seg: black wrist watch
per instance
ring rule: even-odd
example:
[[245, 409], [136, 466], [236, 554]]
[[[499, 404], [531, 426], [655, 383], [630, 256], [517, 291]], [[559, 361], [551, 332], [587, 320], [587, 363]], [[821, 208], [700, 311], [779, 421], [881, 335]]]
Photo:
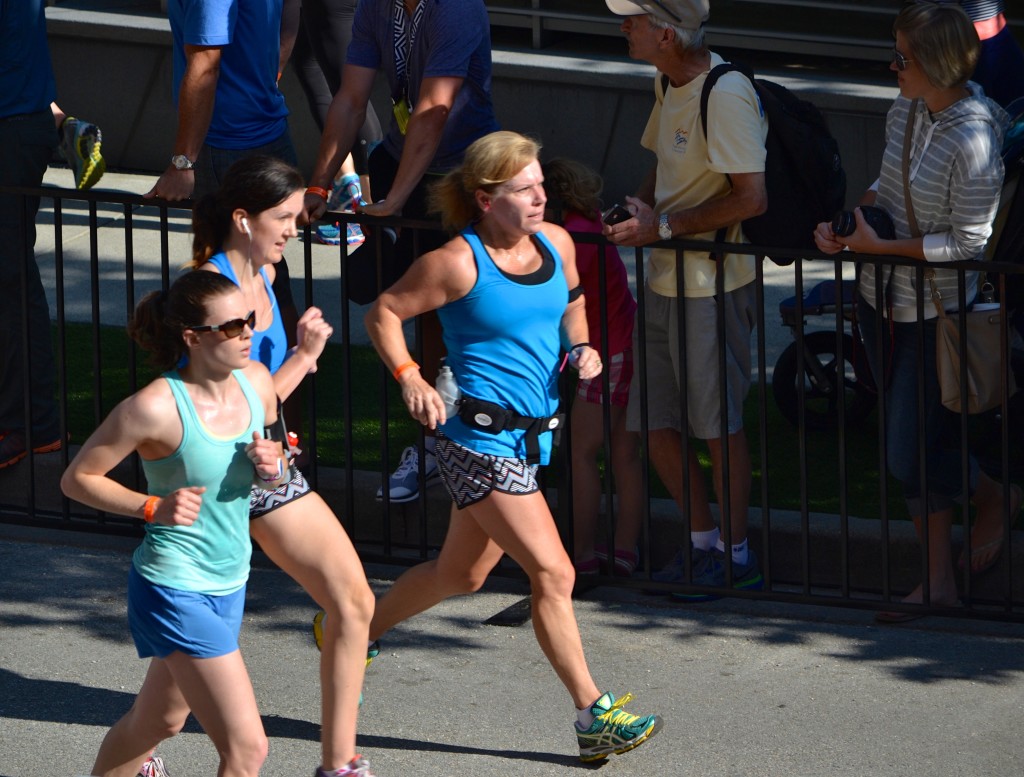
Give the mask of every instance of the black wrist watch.
[[195, 168], [195, 163], [183, 154], [177, 154], [171, 157], [171, 165], [178, 170], [191, 170]]

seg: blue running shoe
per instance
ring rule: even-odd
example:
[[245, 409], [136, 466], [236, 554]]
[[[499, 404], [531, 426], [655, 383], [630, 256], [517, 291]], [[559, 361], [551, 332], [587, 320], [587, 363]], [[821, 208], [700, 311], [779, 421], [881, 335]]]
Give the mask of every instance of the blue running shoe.
[[341, 232], [339, 224], [323, 224], [316, 227], [314, 234], [315, 239], [322, 244], [336, 246], [341, 244]]
[[365, 204], [362, 198], [360, 181], [358, 175], [348, 174], [337, 178], [333, 181], [330, 195], [328, 199], [328, 211], [353, 211], [356, 204]]
[[[694, 565], [692, 585], [722, 588], [726, 588], [725, 557], [724, 552], [715, 548], [705, 554], [700, 565]], [[763, 588], [764, 579], [759, 567], [757, 557], [753, 550], [748, 550], [748, 558], [745, 564], [734, 562], [732, 566], [733, 580], [733, 588], [739, 590], [759, 590]], [[672, 597], [681, 601], [692, 602], [700, 602], [713, 600], [719, 598], [718, 594], [673, 592]]]
[[[695, 571], [705, 564], [709, 551], [699, 549], [691, 545], [688, 549], [680, 548], [669, 562], [660, 570], [652, 573], [651, 578], [653, 582], [672, 584], [681, 584], [685, 582], [687, 558], [686, 553], [689, 552], [689, 562]], [[651, 595], [669, 595], [669, 591], [665, 589], [644, 589], [644, 593]]]
[[347, 223], [347, 246], [355, 246], [360, 245], [365, 241], [365, 237], [358, 223]]
[[580, 761], [591, 762], [605, 758], [611, 754], [622, 754], [635, 748], [647, 740], [660, 730], [663, 721], [656, 715], [637, 716], [624, 711], [622, 707], [632, 699], [632, 694], [628, 693], [617, 701], [611, 693], [605, 693], [590, 707], [595, 720], [587, 730], [581, 730], [577, 723], [575, 727], [580, 751]]

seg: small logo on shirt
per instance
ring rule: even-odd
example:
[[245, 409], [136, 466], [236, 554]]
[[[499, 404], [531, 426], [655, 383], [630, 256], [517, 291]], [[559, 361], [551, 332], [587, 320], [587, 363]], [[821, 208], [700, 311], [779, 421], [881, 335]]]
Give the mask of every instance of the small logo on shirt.
[[673, 146], [672, 150], [677, 153], [685, 154], [688, 142], [688, 133], [683, 128], [678, 128], [674, 131], [673, 138]]

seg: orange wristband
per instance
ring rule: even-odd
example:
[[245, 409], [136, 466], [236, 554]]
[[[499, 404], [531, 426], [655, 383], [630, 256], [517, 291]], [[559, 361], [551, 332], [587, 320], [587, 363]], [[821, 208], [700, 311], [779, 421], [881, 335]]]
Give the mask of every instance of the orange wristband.
[[419, 369], [420, 365], [419, 366], [415, 361], [409, 361], [396, 367], [393, 373], [393, 377], [397, 381], [402, 373], [403, 372], [408, 369], [413, 368]]
[[144, 518], [145, 522], [150, 523], [154, 522], [156, 507], [161, 498], [157, 496], [151, 496], [147, 498], [144, 507]]
[[311, 186], [306, 189], [306, 194], [312, 194], [320, 197], [326, 202], [329, 198], [329, 194], [328, 190], [322, 187]]

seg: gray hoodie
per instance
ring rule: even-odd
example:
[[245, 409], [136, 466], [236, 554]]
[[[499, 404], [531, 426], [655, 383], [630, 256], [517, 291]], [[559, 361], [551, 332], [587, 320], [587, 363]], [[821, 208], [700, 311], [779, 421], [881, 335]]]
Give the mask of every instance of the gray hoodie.
[[[981, 258], [998, 208], [1004, 172], [1000, 151], [1009, 116], [1000, 106], [985, 96], [978, 84], [968, 83], [969, 95], [933, 116], [922, 100], [917, 103], [910, 160], [911, 197], [928, 264]], [[911, 237], [905, 206], [902, 166], [903, 142], [912, 101], [899, 96], [887, 114], [886, 141], [875, 204], [888, 212], [893, 220], [897, 238]], [[917, 320], [917, 281], [915, 268], [881, 266], [881, 280], [893, 302], [893, 319], [900, 322]], [[936, 270], [935, 279], [947, 311], [957, 308], [957, 272]], [[870, 305], [875, 305], [875, 266], [863, 266], [860, 290]], [[966, 273], [966, 299], [970, 304], [977, 290], [977, 272]], [[925, 318], [932, 318], [937, 314], [926, 295]]]

